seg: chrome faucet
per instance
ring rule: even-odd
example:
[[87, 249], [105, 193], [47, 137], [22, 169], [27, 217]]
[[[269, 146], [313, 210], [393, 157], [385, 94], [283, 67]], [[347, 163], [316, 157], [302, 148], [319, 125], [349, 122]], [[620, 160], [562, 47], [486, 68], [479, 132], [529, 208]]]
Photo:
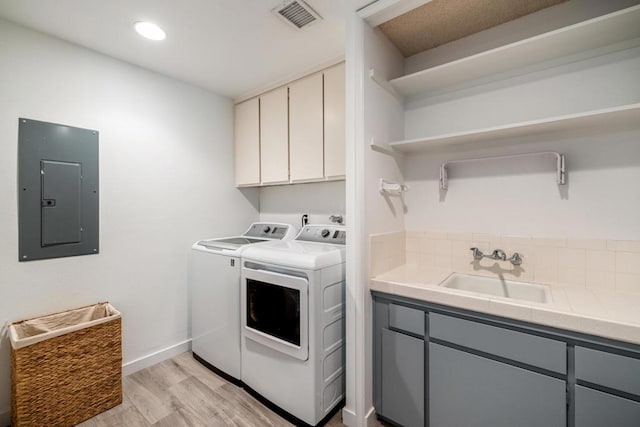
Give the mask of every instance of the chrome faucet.
[[474, 260], [480, 260], [484, 258], [487, 258], [495, 260], [506, 261], [512, 262], [511, 263], [516, 266], [522, 264], [523, 260], [523, 256], [516, 252], [509, 258], [507, 258], [507, 254], [501, 249], [494, 249], [491, 255], [484, 255], [482, 251], [478, 247], [469, 248], [471, 249]]
[[507, 256], [505, 252], [503, 250], [499, 249], [495, 249], [490, 256], [487, 257], [494, 260], [498, 260], [505, 261], [507, 260]]

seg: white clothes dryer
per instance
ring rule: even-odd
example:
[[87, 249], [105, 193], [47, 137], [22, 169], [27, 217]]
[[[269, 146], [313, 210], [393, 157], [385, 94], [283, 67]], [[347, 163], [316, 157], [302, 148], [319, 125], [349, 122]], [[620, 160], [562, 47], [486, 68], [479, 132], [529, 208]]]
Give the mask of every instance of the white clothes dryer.
[[288, 224], [272, 223], [253, 223], [245, 233], [239, 236], [201, 240], [192, 245], [189, 262], [189, 286], [191, 306], [191, 319], [192, 351], [195, 358], [206, 366], [227, 379], [237, 383], [241, 377], [240, 338], [240, 257], [243, 250], [250, 246], [276, 240], [288, 240], [293, 239], [297, 231], [294, 227]]
[[272, 242], [247, 248], [242, 255], [241, 291], [242, 381], [248, 389], [295, 418], [295, 425], [317, 425], [328, 420], [344, 399], [345, 246], [346, 232], [345, 227], [332, 225], [306, 225], [294, 241]]

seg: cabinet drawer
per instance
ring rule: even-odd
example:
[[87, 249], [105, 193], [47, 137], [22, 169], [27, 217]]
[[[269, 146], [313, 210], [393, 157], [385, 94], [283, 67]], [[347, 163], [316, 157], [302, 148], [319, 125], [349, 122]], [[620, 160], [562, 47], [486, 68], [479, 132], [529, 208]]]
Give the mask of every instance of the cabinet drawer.
[[566, 358], [566, 343], [511, 330], [465, 320], [454, 317], [431, 313], [429, 317], [430, 337], [509, 359], [555, 372], [565, 374], [567, 369]]
[[391, 303], [389, 306], [389, 327], [424, 337], [425, 331], [425, 313], [421, 310], [411, 308]]
[[575, 347], [575, 362], [576, 378], [578, 379], [640, 396], [640, 360], [601, 351], [580, 347]]
[[605, 426], [628, 427], [638, 427], [640, 418], [640, 403], [634, 401], [587, 388], [577, 385], [575, 392], [575, 400], [576, 414], [575, 425], [581, 427], [598, 427]]

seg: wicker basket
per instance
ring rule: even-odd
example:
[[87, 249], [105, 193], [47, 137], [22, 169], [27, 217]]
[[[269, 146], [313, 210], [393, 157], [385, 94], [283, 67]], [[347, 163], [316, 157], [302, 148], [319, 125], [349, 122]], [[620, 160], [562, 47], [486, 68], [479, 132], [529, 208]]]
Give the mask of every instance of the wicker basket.
[[107, 302], [59, 313], [13, 323], [10, 327], [12, 375], [12, 422], [14, 427], [31, 426], [72, 426], [122, 403], [122, 361], [121, 338], [121, 314]]

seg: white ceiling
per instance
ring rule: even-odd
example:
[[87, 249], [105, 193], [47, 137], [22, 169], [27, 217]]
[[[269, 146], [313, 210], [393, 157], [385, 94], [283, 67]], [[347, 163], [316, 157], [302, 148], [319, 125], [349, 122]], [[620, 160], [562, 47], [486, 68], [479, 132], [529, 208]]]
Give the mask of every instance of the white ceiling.
[[[325, 20], [298, 31], [284, 23], [270, 11], [283, 0], [0, 0], [0, 17], [123, 60], [211, 90], [229, 97], [236, 98], [255, 90], [300, 74], [345, 55], [345, 14], [367, 4], [372, 0], [306, 0]], [[146, 20], [156, 23], [166, 31], [168, 38], [160, 43], [141, 38], [133, 29], [133, 22]]]

